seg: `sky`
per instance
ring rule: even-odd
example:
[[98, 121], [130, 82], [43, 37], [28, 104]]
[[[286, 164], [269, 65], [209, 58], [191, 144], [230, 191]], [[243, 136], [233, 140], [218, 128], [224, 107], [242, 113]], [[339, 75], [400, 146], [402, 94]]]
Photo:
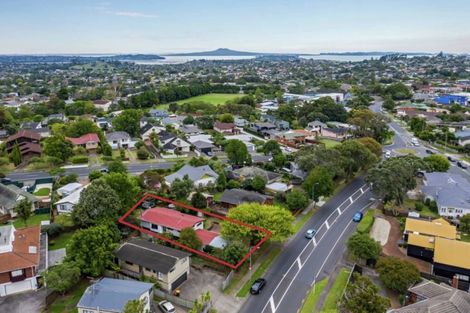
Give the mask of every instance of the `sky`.
[[0, 54], [93, 53], [160, 53], [206, 51], [222, 47], [241, 51], [315, 53], [325, 52], [372, 51], [429, 52], [470, 53], [470, 1], [465, 0], [149, 0], [0, 0]]

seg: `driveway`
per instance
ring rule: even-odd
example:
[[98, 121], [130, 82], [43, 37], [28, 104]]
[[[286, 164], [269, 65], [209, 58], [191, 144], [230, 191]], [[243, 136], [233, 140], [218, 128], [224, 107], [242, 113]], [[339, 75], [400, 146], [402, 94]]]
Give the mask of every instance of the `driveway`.
[[381, 246], [385, 246], [387, 244], [391, 227], [389, 222], [386, 220], [380, 217], [376, 217], [374, 223], [370, 232], [370, 236], [375, 240], [380, 242]]
[[4, 297], [0, 297], [0, 312], [17, 313], [38, 313], [42, 312], [45, 306], [46, 288], [42, 288], [36, 291], [30, 291], [16, 294]]
[[209, 291], [212, 297], [212, 301], [217, 312], [222, 313], [229, 313], [238, 312], [245, 299], [237, 299], [223, 293], [221, 289], [222, 281], [226, 278], [223, 275], [206, 267], [199, 269], [192, 267], [188, 280], [180, 287], [181, 291], [181, 298], [189, 300], [195, 300], [203, 293]]

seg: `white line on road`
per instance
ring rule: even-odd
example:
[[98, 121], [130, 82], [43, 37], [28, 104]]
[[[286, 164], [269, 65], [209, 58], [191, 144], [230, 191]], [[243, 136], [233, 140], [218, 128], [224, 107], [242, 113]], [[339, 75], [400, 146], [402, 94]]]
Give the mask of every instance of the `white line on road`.
[[339, 215], [343, 214], [342, 213], [339, 207], [337, 209]]
[[298, 267], [299, 265], [299, 271], [302, 267], [302, 264], [300, 259], [300, 255], [297, 259]]
[[328, 230], [329, 230], [330, 226], [327, 219], [326, 221], [325, 219], [325, 225], [327, 229]]
[[315, 237], [313, 237], [312, 240], [313, 246], [316, 247], [317, 245], [317, 243]]
[[[289, 289], [299, 273], [300, 273], [300, 268], [296, 273], [285, 290], [281, 297], [277, 306], [275, 305], [273, 297], [274, 293], [276, 292], [283, 281], [294, 265], [298, 261], [294, 261], [288, 269], [283, 275], [283, 278], [281, 279], [272, 293], [270, 298], [269, 303], [271, 307], [271, 312], [274, 313], [276, 312], [277, 308], [283, 300]], [[306, 260], [308, 260], [314, 251], [317, 245], [323, 238], [326, 234], [326, 231], [321, 238], [316, 242], [314, 243], [314, 247], [311, 252], [307, 255]], [[329, 229], [328, 219], [337, 212], [333, 211], [328, 217], [325, 221], [320, 228], [324, 225]], [[367, 187], [356, 200], [360, 198], [360, 197], [371, 188]], [[302, 250], [299, 254], [299, 256], [303, 254], [303, 252], [308, 248], [308, 243]], [[266, 309], [268, 303], [262, 308], [263, 313]], [[361, 190], [359, 189], [353, 193], [353, 196]], [[350, 206], [353, 205], [352, 204], [347, 205], [343, 212]], [[335, 223], [339, 216], [333, 220], [333, 224]], [[346, 200], [339, 206], [341, 207], [347, 200]], [[365, 185], [360, 188], [366, 187]]]
[[[354, 202], [352, 198], [352, 195], [349, 199], [351, 204]], [[362, 193], [362, 190], [361, 191]]]

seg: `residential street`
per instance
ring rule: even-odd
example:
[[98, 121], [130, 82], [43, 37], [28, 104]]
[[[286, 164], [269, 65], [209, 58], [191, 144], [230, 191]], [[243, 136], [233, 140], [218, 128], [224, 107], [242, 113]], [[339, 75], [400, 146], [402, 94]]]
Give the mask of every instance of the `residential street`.
[[[355, 179], [340, 192], [324, 205], [316, 213], [285, 247], [280, 255], [266, 273], [267, 285], [260, 295], [251, 296], [239, 312], [295, 312], [301, 307], [302, 301], [314, 282], [318, 281], [331, 273], [344, 251], [347, 239], [353, 232], [356, 226], [352, 221], [353, 214], [358, 211], [366, 209], [371, 203], [372, 194], [362, 179]], [[315, 228], [317, 233], [314, 239], [309, 240], [304, 237], [305, 231], [310, 228]]]

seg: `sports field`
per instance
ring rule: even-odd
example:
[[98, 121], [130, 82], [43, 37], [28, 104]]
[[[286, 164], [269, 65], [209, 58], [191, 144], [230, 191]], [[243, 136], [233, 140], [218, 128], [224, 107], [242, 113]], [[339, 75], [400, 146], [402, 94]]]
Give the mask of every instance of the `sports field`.
[[[240, 97], [240, 94], [225, 94], [211, 93], [209, 94], [201, 95], [178, 101], [176, 102], [179, 104], [195, 102], [204, 102], [209, 103], [215, 105], [225, 104], [226, 101], [235, 99], [236, 98]], [[168, 104], [164, 104], [156, 106], [158, 109], [162, 109], [167, 110], [168, 108]]]

